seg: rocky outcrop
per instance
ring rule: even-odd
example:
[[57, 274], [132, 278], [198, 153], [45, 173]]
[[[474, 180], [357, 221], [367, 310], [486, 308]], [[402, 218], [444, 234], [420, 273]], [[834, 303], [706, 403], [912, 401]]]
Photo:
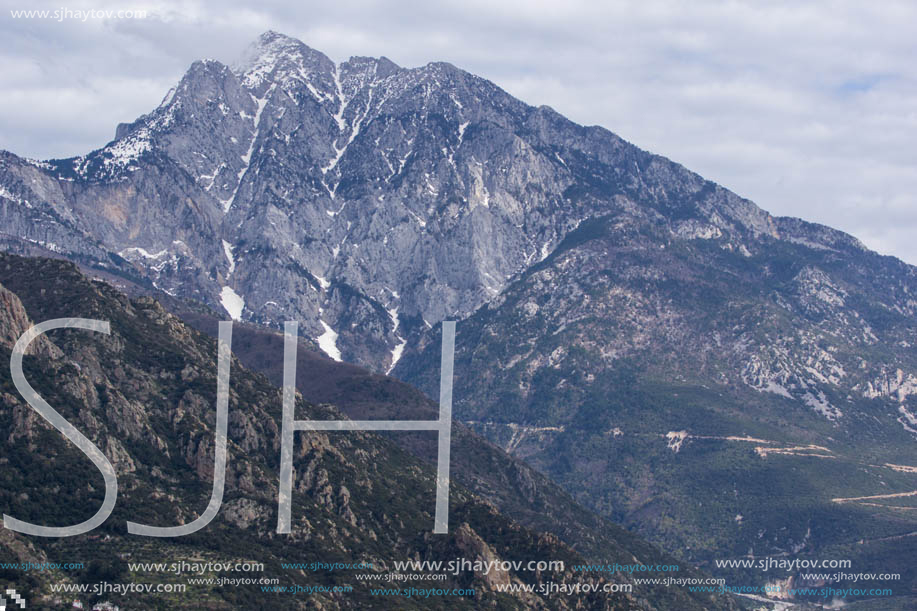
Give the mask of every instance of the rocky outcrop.
[[[27, 329], [34, 325], [29, 319], [18, 297], [0, 284], [0, 344], [11, 350]], [[35, 355], [50, 358], [59, 358], [63, 354], [44, 334], [39, 336], [29, 344], [25, 351], [26, 355]]]

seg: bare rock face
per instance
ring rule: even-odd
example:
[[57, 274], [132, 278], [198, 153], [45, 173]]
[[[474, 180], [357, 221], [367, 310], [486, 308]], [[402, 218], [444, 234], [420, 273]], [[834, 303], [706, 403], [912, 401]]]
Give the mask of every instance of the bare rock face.
[[[456, 544], [469, 560], [490, 564], [502, 560], [493, 549], [489, 547], [467, 523], [461, 523], [456, 530]], [[509, 585], [512, 581], [509, 572], [492, 570], [482, 576], [485, 582], [492, 589], [501, 585]]]
[[230, 502], [225, 505], [223, 509], [224, 516], [227, 521], [239, 528], [245, 529], [249, 527], [266, 513], [267, 509], [266, 507], [249, 498], [242, 498]]
[[136, 471], [136, 466], [130, 455], [119, 440], [113, 437], [109, 437], [106, 441], [106, 447], [105, 454], [112, 463], [118, 475], [132, 473]]
[[[16, 295], [0, 284], [0, 344], [12, 349], [15, 344], [25, 331], [29, 329], [33, 324], [29, 319], [21, 302]], [[48, 358], [59, 358], [63, 353], [44, 335], [40, 335], [26, 347], [25, 355], [39, 355]]]

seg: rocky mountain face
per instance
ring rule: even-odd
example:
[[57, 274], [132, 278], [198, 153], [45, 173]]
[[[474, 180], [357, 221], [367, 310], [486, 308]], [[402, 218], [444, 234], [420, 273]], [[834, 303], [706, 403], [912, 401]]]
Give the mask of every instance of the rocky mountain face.
[[338, 65], [296, 40], [269, 31], [233, 69], [215, 61], [198, 61], [153, 112], [117, 129], [114, 142], [76, 159], [36, 162], [5, 154], [0, 159], [0, 211], [6, 237], [140, 275], [169, 293], [223, 308], [234, 318], [278, 325], [289, 318], [299, 320], [304, 333], [318, 340], [329, 355], [384, 371], [392, 366], [411, 337], [447, 317], [465, 317], [499, 294], [511, 278], [546, 257], [567, 233], [585, 219], [619, 206], [652, 204], [664, 212], [698, 203], [720, 223], [754, 232], [769, 231], [769, 217], [751, 204], [708, 184], [669, 161], [643, 152], [603, 129], [576, 126], [547, 107], [529, 107], [490, 83], [443, 62], [406, 70], [385, 59], [355, 58]]
[[[25, 359], [25, 375], [41, 396], [101, 448], [116, 470], [120, 490], [114, 514], [94, 532], [69, 538], [32, 538], [3, 529], [0, 539], [1, 562], [83, 562], [82, 571], [0, 572], [0, 583], [16, 588], [35, 606], [56, 604], [51, 583], [149, 582], [151, 575], [129, 568], [128, 562], [263, 562], [263, 577], [280, 578], [280, 586], [352, 585], [349, 593], [265, 594], [259, 586], [221, 587], [214, 584], [191, 584], [186, 594], [135, 595], [115, 601], [131, 608], [373, 608], [372, 584], [355, 579], [352, 571], [306, 571], [282, 568], [280, 562], [365, 562], [376, 568], [362, 572], [389, 571], [396, 560], [557, 558], [566, 562], [565, 571], [468, 573], [449, 576], [451, 587], [475, 587], [477, 597], [426, 599], [397, 598], [397, 608], [667, 609], [735, 608], [728, 600], [657, 587], [634, 593], [543, 597], [532, 594], [498, 594], [498, 583], [603, 582], [606, 576], [575, 574], [571, 567], [585, 559], [555, 536], [520, 526], [460, 483], [452, 486], [449, 535], [431, 535], [435, 469], [389, 440], [370, 433], [299, 433], [294, 454], [293, 530], [289, 536], [276, 534], [281, 391], [263, 376], [249, 371], [235, 358], [231, 365], [226, 492], [221, 510], [211, 524], [195, 535], [155, 541], [125, 533], [125, 520], [158, 525], [188, 523], [202, 510], [210, 496], [213, 464], [217, 349], [214, 340], [186, 326], [149, 297], [131, 300], [104, 283], [85, 278], [68, 262], [0, 255], [0, 356], [9, 360], [12, 336], [33, 323], [69, 315], [110, 321], [111, 335], [63, 330], [50, 332]], [[20, 519], [47, 525], [73, 524], [95, 513], [103, 493], [98, 470], [18, 396], [7, 368], [0, 370], [0, 414], [5, 448], [0, 463], [0, 509]], [[673, 561], [630, 534], [592, 517], [592, 535], [605, 559], [624, 563]], [[586, 514], [533, 474], [528, 476], [530, 491], [543, 505], [565, 504], [568, 527]], [[338, 419], [344, 417], [334, 406], [310, 404], [298, 398], [297, 418]], [[486, 457], [495, 473], [524, 470], [493, 447]], [[458, 458], [458, 480], [469, 480], [468, 457]], [[335, 399], [353, 406], [353, 394], [342, 390]], [[467, 447], [474, 434], [464, 432], [455, 452]], [[336, 376], [351, 379], [359, 373], [351, 369]], [[212, 571], [203, 577], [240, 577]], [[241, 347], [250, 346], [253, 337], [242, 335]]]
[[[865, 251], [849, 237], [795, 220], [775, 219], [768, 233], [744, 234], [694, 220], [660, 219], [652, 212], [624, 208], [579, 225], [546, 260], [526, 271], [499, 296], [459, 325], [455, 368], [469, 379], [455, 388], [455, 416], [561, 483], [586, 505], [641, 532], [665, 548], [710, 568], [719, 559], [780, 557], [851, 558], [854, 566], [902, 574], [902, 581], [881, 584], [907, 596], [917, 581], [914, 564], [917, 409], [914, 341], [917, 283], [914, 267]], [[394, 374], [433, 393], [435, 370], [431, 365], [438, 339], [432, 331], [397, 364]], [[768, 581], [775, 576], [757, 571], [719, 571], [737, 580]]]
[[[7, 251], [55, 253], [104, 273], [219, 309], [234, 318], [276, 327], [291, 318], [328, 356], [399, 376], [436, 396], [440, 320], [457, 318], [456, 413], [472, 427], [557, 480], [586, 504], [637, 529], [688, 560], [708, 563], [725, 555], [848, 554], [883, 572], [895, 565], [911, 584], [917, 582], [907, 546], [913, 544], [914, 441], [917, 434], [917, 359], [913, 337], [917, 288], [915, 268], [868, 251], [852, 236], [796, 219], [777, 217], [666, 159], [643, 151], [601, 128], [578, 126], [546, 107], [531, 108], [484, 80], [444, 63], [406, 70], [385, 59], [357, 58], [338, 64], [295, 40], [269, 31], [232, 68], [215, 61], [198, 61], [153, 112], [117, 129], [115, 141], [78, 159], [35, 161], [0, 153], [0, 240]], [[743, 583], [760, 583], [766, 574], [742, 573]]]

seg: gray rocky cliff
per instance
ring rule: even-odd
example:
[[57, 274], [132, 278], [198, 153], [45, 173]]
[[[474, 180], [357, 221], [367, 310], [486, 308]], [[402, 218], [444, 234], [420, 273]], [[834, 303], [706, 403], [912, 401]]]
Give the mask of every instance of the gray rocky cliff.
[[672, 224], [680, 232], [730, 234], [739, 243], [744, 236], [776, 233], [775, 221], [762, 210], [667, 160], [646, 153], [601, 128], [578, 126], [546, 107], [530, 107], [485, 80], [441, 62], [406, 70], [385, 59], [356, 57], [339, 64], [296, 40], [270, 31], [259, 38], [233, 68], [211, 60], [196, 62], [153, 112], [115, 130], [117, 138], [103, 148], [76, 159], [36, 162], [5, 154], [0, 161], [2, 229], [10, 239], [141, 275], [163, 290], [226, 310], [228, 316], [279, 326], [286, 320], [300, 320], [302, 333], [316, 339], [330, 356], [388, 371], [411, 338], [445, 318], [464, 318], [496, 297], [514, 277], [545, 258], [570, 231], [591, 216], [627, 208]]

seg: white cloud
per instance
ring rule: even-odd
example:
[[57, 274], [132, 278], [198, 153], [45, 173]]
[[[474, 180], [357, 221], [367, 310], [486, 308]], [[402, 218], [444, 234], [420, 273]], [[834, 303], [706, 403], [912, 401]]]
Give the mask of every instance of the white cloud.
[[[669, 157], [752, 200], [773, 213], [799, 216], [851, 232], [873, 248], [917, 264], [917, 147], [917, 57], [912, 24], [917, 22], [917, 5], [907, 2], [682, 2], [661, 0], [641, 2], [550, 2], [473, 0], [426, 3], [413, 0], [397, 3], [346, 0], [305, 5], [265, 0], [254, 7], [237, 2], [148, 2], [149, 19], [86, 23], [13, 20], [0, 13], [0, 34], [6, 42], [0, 84], [0, 147], [38, 157], [74, 155], [98, 147], [111, 138], [116, 122], [127, 121], [150, 110], [193, 60], [208, 56], [230, 62], [261, 31], [271, 28], [293, 35], [339, 61], [353, 55], [384, 55], [408, 67], [442, 59], [488, 78], [529, 104], [547, 104], [579, 123], [603, 125], [641, 147]], [[116, 7], [114, 2], [91, 2], [90, 8]], [[46, 2], [47, 9], [60, 8], [60, 2]]]

